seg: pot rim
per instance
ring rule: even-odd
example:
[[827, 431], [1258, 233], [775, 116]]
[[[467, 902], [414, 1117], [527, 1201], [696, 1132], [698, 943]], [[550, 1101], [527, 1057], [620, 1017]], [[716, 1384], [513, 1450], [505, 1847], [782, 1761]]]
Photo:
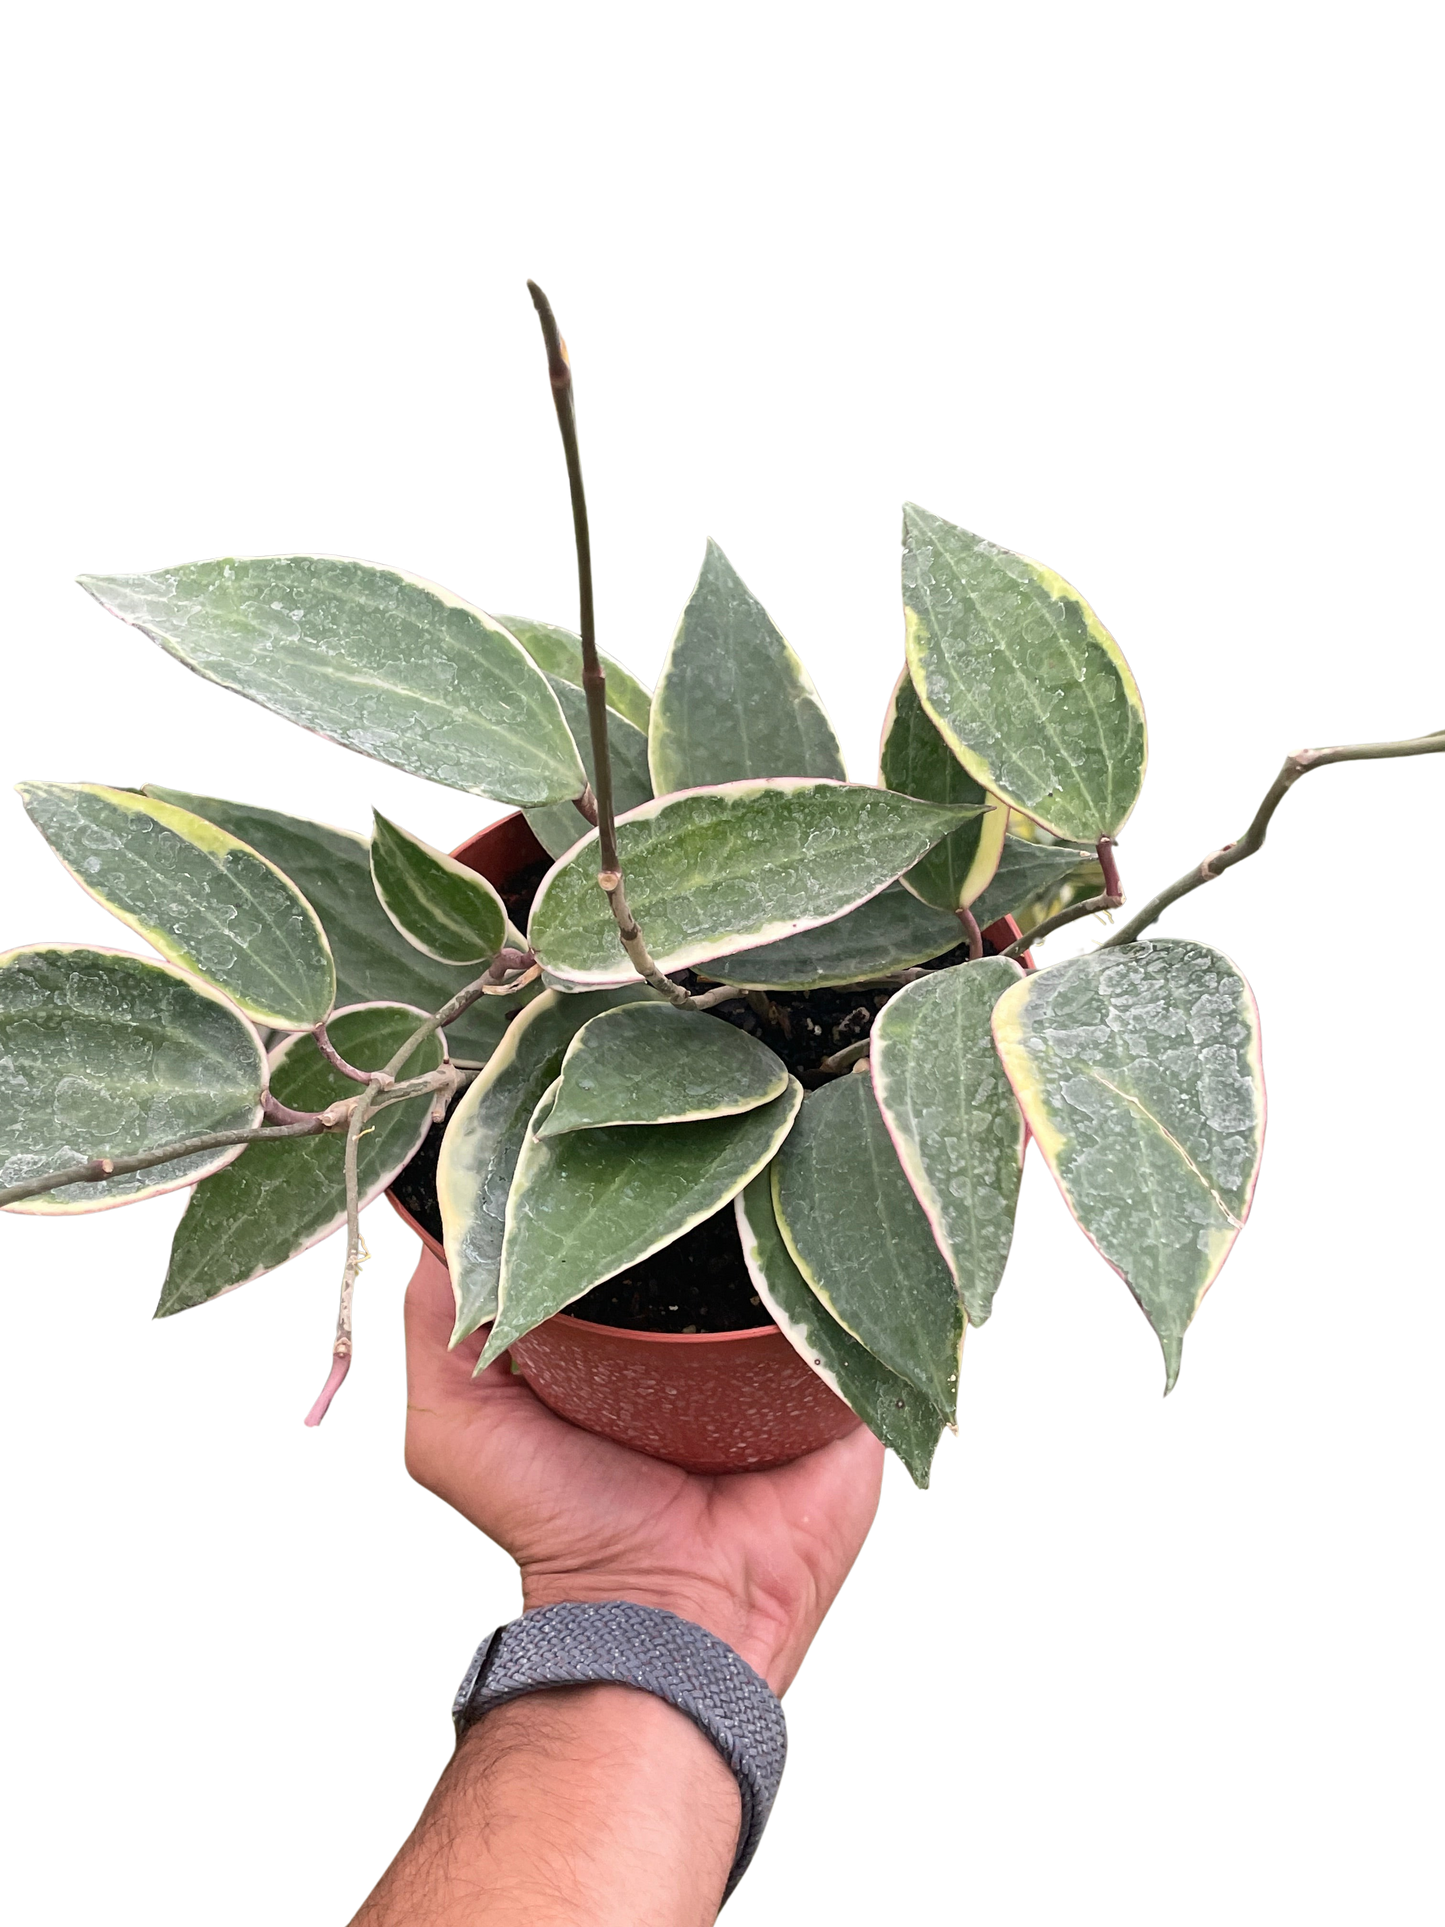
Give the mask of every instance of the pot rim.
[[[778, 1323], [726, 1332], [658, 1333], [615, 1327], [573, 1317], [569, 1321], [581, 1330], [609, 1338], [656, 1344], [703, 1345], [777, 1336], [787, 1342]], [[388, 1187], [386, 1196], [396, 1212], [421, 1240], [424, 1246], [445, 1268], [447, 1261], [440, 1241], [431, 1237]], [[503, 816], [467, 838], [450, 853], [455, 860], [467, 862], [466, 853], [489, 834], [507, 825], [525, 820], [525, 812], [518, 810]], [[552, 1317], [565, 1315], [565, 1307]]]

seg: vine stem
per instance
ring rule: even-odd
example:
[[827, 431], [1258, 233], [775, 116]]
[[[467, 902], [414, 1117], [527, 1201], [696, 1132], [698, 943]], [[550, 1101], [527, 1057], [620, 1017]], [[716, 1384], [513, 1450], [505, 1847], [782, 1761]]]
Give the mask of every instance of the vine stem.
[[[75, 1183], [100, 1182], [112, 1176], [132, 1174], [193, 1155], [237, 1145], [326, 1135], [348, 1123], [353, 1110], [363, 1099], [344, 1100], [321, 1113], [294, 1113], [282, 1123], [194, 1135], [146, 1153], [103, 1155], [45, 1175], [0, 1188], [0, 1209]], [[449, 1066], [445, 1071], [426, 1075], [393, 1086], [372, 1109], [383, 1108], [451, 1083], [457, 1073]]]
[[324, 1021], [313, 1028], [312, 1034], [323, 1057], [341, 1075], [360, 1084], [370, 1083], [372, 1074], [352, 1065], [339, 1054], [329, 1037], [327, 1025]]
[[1171, 905], [1261, 849], [1275, 811], [1296, 782], [1311, 770], [1343, 762], [1390, 759], [1445, 752], [1445, 729], [1418, 738], [1300, 750], [1288, 755], [1242, 838], [1213, 852], [1194, 868], [1160, 892], [1100, 947], [1110, 948], [1133, 942]]
[[977, 961], [983, 957], [983, 938], [977, 921], [970, 907], [962, 906], [957, 909], [955, 914], [964, 932], [968, 946], [968, 961]]
[[320, 1425], [335, 1394], [348, 1373], [353, 1349], [352, 1322], [354, 1291], [364, 1252], [360, 1236], [359, 1213], [358, 1145], [369, 1111], [368, 1098], [381, 1094], [378, 1082], [374, 1078], [365, 1095], [357, 1102], [349, 1119], [344, 1154], [347, 1236], [347, 1252], [340, 1293], [332, 1363], [326, 1383], [304, 1421], [309, 1428]]
[[1114, 852], [1116, 847], [1113, 837], [1104, 834], [1096, 842], [1096, 859], [1101, 867], [1104, 889], [1100, 894], [1068, 906], [1038, 924], [1025, 936], [1010, 944], [999, 955], [1016, 960], [1027, 950], [1057, 930], [1089, 916], [1122, 908], [1125, 897]]
[[549, 377], [567, 466], [579, 584], [579, 626], [583, 664], [582, 674], [594, 768], [591, 790], [596, 817], [588, 816], [586, 788], [575, 804], [598, 828], [599, 887], [603, 890], [627, 955], [642, 979], [679, 1008], [691, 1005], [690, 995], [661, 972], [648, 950], [641, 931], [627, 901], [617, 846], [606, 698], [606, 682], [596, 645], [589, 525], [576, 426], [573, 382], [569, 357], [548, 298], [534, 281], [526, 283], [540, 322], [547, 353]]

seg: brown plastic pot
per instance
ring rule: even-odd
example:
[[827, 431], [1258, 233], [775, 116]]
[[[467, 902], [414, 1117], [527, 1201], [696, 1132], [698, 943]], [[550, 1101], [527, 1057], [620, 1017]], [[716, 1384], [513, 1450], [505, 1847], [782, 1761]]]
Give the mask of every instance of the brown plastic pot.
[[[689, 1470], [710, 1473], [765, 1469], [802, 1456], [850, 1432], [860, 1422], [803, 1360], [774, 1324], [727, 1333], [677, 1334], [629, 1332], [558, 1313], [511, 1346], [512, 1360], [532, 1390], [551, 1409], [581, 1428]], [[519, 811], [484, 830], [454, 851], [454, 856], [502, 889], [546, 853]], [[446, 1263], [443, 1247], [389, 1191], [393, 1206], [440, 1262]], [[1020, 934], [1010, 918], [984, 933], [997, 943], [1012, 941]]]

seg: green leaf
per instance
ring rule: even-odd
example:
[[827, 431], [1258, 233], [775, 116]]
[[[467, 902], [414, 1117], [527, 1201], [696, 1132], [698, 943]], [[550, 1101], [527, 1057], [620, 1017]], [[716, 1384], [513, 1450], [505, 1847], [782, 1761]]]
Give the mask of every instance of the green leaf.
[[[293, 880], [320, 917], [334, 956], [338, 1001], [342, 1006], [382, 1000], [435, 1011], [476, 977], [475, 970], [447, 966], [426, 958], [401, 935], [379, 904], [372, 881], [369, 843], [355, 834], [261, 808], [147, 785], [144, 793], [194, 812], [259, 850]], [[446, 1031], [450, 1057], [467, 1066], [486, 1063], [502, 1036], [507, 1020], [519, 1005], [538, 993], [534, 985], [516, 999], [484, 997]]]
[[921, 702], [958, 758], [978, 782], [1056, 834], [1089, 842], [1117, 833], [1137, 801], [1146, 763], [1146, 724], [1137, 686], [1115, 642], [1076, 590], [1052, 571], [971, 534], [912, 504], [904, 510], [903, 582], [909, 667]]
[[195, 672], [351, 749], [450, 787], [523, 807], [565, 799], [582, 788], [582, 768], [554, 695], [527, 653], [496, 621], [436, 586], [403, 573], [337, 557], [291, 556], [215, 560], [130, 577], [80, 577], [81, 585], [112, 613], [137, 627]]
[[1002, 851], [1009, 811], [965, 770], [924, 711], [905, 668], [896, 685], [885, 720], [880, 757], [881, 781], [890, 789], [937, 802], [985, 805], [988, 813], [971, 819], [939, 843], [902, 878], [905, 886], [927, 904], [951, 912], [974, 903], [994, 873]]
[[773, 1202], [780, 1230], [805, 1280], [837, 1321], [883, 1363], [925, 1395], [947, 1421], [955, 1417], [964, 1317], [951, 1277], [897, 1157], [866, 1075], [847, 1075], [808, 1094], [797, 1124], [772, 1169]]
[[755, 1038], [706, 1012], [680, 1010], [660, 1001], [619, 1008], [591, 1019], [573, 1038], [562, 1065], [560, 1091], [538, 1136], [554, 1136], [579, 1129], [687, 1123], [751, 1110], [780, 1096], [787, 1087], [789, 1074], [778, 1056]]
[[[617, 822], [618, 847], [631, 908], [659, 968], [670, 971], [776, 941], [833, 920], [878, 893], [966, 814], [951, 806], [923, 803], [868, 786], [784, 777], [657, 797]], [[631, 980], [635, 974], [597, 881], [596, 832], [548, 872], [534, 901], [528, 937], [545, 970], [559, 982], [592, 988]]]
[[847, 778], [834, 733], [807, 671], [718, 547], [709, 540], [700, 575], [682, 615], [653, 699], [648, 746], [654, 790], [659, 794], [740, 780], [782, 776]]
[[[514, 616], [497, 616], [498, 620], [518, 641], [549, 679], [560, 679], [581, 688], [583, 672], [581, 639], [573, 632], [555, 625]], [[605, 675], [607, 704], [645, 735], [649, 724], [651, 699], [645, 687], [615, 660], [599, 652], [599, 661]]]
[[292, 882], [275, 865], [234, 836], [185, 809], [129, 791], [92, 784], [23, 783], [17, 786], [32, 821], [81, 886], [173, 963], [215, 984], [253, 1021], [270, 1029], [308, 1029], [323, 1021], [332, 1007], [336, 986], [334, 964], [320, 920]]
[[[650, 799], [653, 793], [648, 771], [647, 736], [629, 721], [608, 708], [608, 737], [614, 788], [614, 814], [620, 814]], [[562, 855], [588, 832], [588, 823], [570, 801], [527, 812], [527, 820], [539, 840], [553, 857]], [[549, 678], [577, 745], [589, 783], [595, 789], [595, 773], [585, 695], [582, 688], [558, 678]]]
[[933, 1456], [945, 1422], [922, 1392], [887, 1368], [844, 1330], [822, 1305], [795, 1264], [777, 1226], [769, 1172], [763, 1172], [733, 1201], [742, 1249], [755, 1290], [788, 1341], [818, 1375], [905, 1464], [916, 1485], [926, 1490]]
[[540, 1102], [518, 1160], [508, 1204], [497, 1317], [478, 1367], [480, 1371], [518, 1338], [602, 1282], [671, 1243], [726, 1204], [769, 1162], [792, 1126], [803, 1094], [793, 1079], [773, 1102], [741, 1114], [682, 1125], [571, 1132], [555, 1138], [536, 1135], [555, 1094], [555, 1086]]
[[504, 945], [509, 924], [503, 901], [487, 879], [375, 812], [370, 861], [373, 884], [382, 909], [412, 946], [440, 962], [462, 965], [488, 962]]
[[[344, 1131], [320, 1137], [252, 1143], [231, 1166], [197, 1187], [174, 1234], [168, 1272], [155, 1315], [165, 1316], [199, 1305], [278, 1266], [336, 1230], [345, 1222]], [[415, 1154], [430, 1127], [432, 1095], [425, 1093], [375, 1112], [358, 1140], [359, 1195], [363, 1207], [376, 1197]], [[427, 1013], [389, 1003], [364, 1005], [337, 1012], [328, 1022], [328, 1034], [341, 1056], [360, 1069], [381, 1069], [403, 1045]], [[358, 1094], [359, 1086], [330, 1067], [310, 1035], [288, 1038], [271, 1056], [271, 1090], [278, 1100], [296, 1110], [317, 1111]], [[400, 1078], [421, 1076], [440, 1067], [444, 1056], [439, 1036], [433, 1031], [403, 1065]]]
[[[0, 954], [0, 1186], [17, 1184], [103, 1156], [142, 1155], [199, 1134], [256, 1127], [260, 1121], [267, 1066], [260, 1039], [247, 1019], [216, 991], [172, 966], [106, 949], [76, 945], [35, 945]], [[18, 1214], [59, 1215], [100, 1210], [189, 1184], [239, 1157], [242, 1147], [235, 1145], [94, 1183], [73, 1184], [8, 1206]]]
[[1027, 932], [1032, 911], [1068, 890], [1071, 897], [1102, 891], [1103, 877], [1092, 846], [1028, 839], [1011, 833], [1006, 836], [998, 867], [990, 883], [972, 907], [981, 927], [1006, 916], [1013, 915]]
[[566, 1050], [576, 1032], [599, 1013], [641, 1000], [653, 1001], [658, 995], [641, 983], [610, 991], [565, 996], [548, 990], [515, 1017], [480, 1076], [474, 1080], [453, 1112], [442, 1143], [436, 1178], [448, 1266], [457, 1303], [457, 1323], [451, 1342], [457, 1343], [495, 1316], [507, 1198], [528, 1122], [545, 1092], [559, 1076]]
[[1027, 978], [1005, 994], [993, 1013], [994, 1038], [1031, 1132], [1079, 1225], [1128, 1285], [1160, 1339], [1166, 1362], [1166, 1394], [1177, 1380], [1184, 1333], [1248, 1216], [1262, 1148], [1265, 1110], [1257, 1011], [1248, 984], [1227, 957], [1197, 943], [1165, 939], [1102, 950]]
[[[718, 973], [726, 982], [748, 988], [806, 990], [833, 984], [847, 984], [926, 962], [949, 951], [961, 941], [963, 933], [957, 918], [918, 899], [899, 881], [836, 920], [762, 948], [733, 953], [718, 964]], [[704, 963], [700, 969], [711, 975], [711, 965]]]
[[990, 958], [935, 973], [900, 990], [877, 1017], [871, 1036], [870, 1066], [875, 1095], [899, 1159], [950, 1270], [972, 1325], [986, 1321], [1005, 1266], [1012, 1237], [1026, 1138], [1023, 1120], [993, 1043], [989, 1021], [997, 999], [1024, 975], [1011, 959]]

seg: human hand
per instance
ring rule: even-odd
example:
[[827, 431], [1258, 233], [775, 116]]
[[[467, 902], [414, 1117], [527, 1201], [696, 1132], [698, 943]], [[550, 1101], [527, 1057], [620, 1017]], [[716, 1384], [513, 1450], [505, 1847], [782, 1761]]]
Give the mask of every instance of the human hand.
[[715, 1476], [696, 1475], [580, 1430], [545, 1408], [503, 1357], [476, 1380], [471, 1375], [486, 1335], [483, 1331], [448, 1353], [455, 1304], [445, 1268], [425, 1251], [406, 1295], [408, 1387], [406, 1461], [410, 1474], [510, 1553], [521, 1569], [524, 1606], [623, 1598], [670, 1610], [706, 1627], [733, 1646], [779, 1695], [785, 1690], [858, 1553], [877, 1509], [884, 1448], [861, 1423], [849, 1435], [799, 1460], [772, 1470]]

